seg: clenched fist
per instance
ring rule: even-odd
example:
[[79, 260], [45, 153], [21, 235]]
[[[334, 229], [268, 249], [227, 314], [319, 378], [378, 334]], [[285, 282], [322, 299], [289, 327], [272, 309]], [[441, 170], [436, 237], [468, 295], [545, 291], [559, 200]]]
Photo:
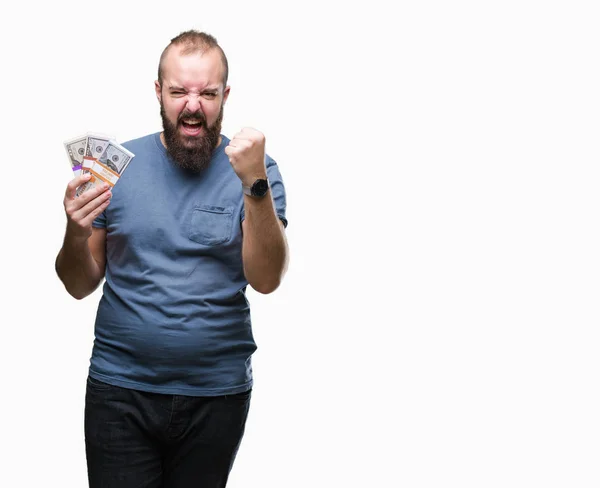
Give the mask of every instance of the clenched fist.
[[257, 130], [252, 128], [244, 128], [231, 139], [231, 140], [225, 151], [235, 172], [245, 186], [251, 187], [255, 180], [261, 178], [266, 179], [265, 150], [265, 136]]

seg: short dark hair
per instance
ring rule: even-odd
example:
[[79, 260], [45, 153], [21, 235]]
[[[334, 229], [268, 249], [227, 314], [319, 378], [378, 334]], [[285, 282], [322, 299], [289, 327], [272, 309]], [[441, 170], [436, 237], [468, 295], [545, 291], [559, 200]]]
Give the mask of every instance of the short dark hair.
[[185, 55], [197, 52], [205, 52], [216, 48], [220, 53], [223, 66], [223, 87], [227, 87], [228, 73], [228, 62], [224, 52], [217, 42], [216, 38], [209, 34], [195, 30], [189, 30], [181, 33], [172, 39], [167, 47], [163, 51], [160, 58], [158, 70], [158, 81], [162, 88], [163, 63], [168, 51], [171, 46], [176, 45], [184, 46], [182, 52]]

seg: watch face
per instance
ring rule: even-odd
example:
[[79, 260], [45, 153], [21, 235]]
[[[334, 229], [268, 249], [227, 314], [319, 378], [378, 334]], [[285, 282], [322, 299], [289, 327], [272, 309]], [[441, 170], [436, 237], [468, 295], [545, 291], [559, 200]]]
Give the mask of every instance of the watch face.
[[253, 196], [264, 196], [268, 190], [269, 188], [268, 181], [264, 179], [260, 179], [256, 180], [252, 187], [251, 191]]

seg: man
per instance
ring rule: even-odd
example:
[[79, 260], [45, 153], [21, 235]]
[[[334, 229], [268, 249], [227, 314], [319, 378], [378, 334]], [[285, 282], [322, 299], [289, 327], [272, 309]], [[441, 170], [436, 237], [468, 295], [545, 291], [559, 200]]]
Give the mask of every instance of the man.
[[161, 55], [156, 89], [164, 130], [123, 144], [136, 155], [112, 190], [99, 186], [75, 198], [75, 189], [87, 180], [81, 175], [68, 184], [64, 202], [68, 223], [63, 246], [57, 256], [56, 271], [70, 294], [79, 300], [90, 294], [106, 278], [95, 324], [95, 337], [86, 391], [85, 422], [86, 450], [90, 488], [147, 488], [224, 487], [244, 432], [253, 382], [250, 358], [256, 347], [252, 336], [249, 307], [245, 294], [247, 283], [261, 293], [270, 293], [278, 287], [287, 267], [288, 251], [284, 229], [286, 204], [284, 186], [276, 163], [265, 154], [265, 137], [255, 129], [244, 128], [230, 140], [220, 133], [223, 109], [229, 94], [227, 59], [213, 36], [190, 30], [174, 38]]

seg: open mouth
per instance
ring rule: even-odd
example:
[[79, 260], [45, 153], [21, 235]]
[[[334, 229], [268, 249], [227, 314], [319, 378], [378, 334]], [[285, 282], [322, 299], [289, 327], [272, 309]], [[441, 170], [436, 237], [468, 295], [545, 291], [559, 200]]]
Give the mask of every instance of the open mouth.
[[183, 132], [187, 135], [194, 136], [199, 134], [202, 130], [203, 125], [202, 121], [194, 119], [184, 119], [180, 122]]

